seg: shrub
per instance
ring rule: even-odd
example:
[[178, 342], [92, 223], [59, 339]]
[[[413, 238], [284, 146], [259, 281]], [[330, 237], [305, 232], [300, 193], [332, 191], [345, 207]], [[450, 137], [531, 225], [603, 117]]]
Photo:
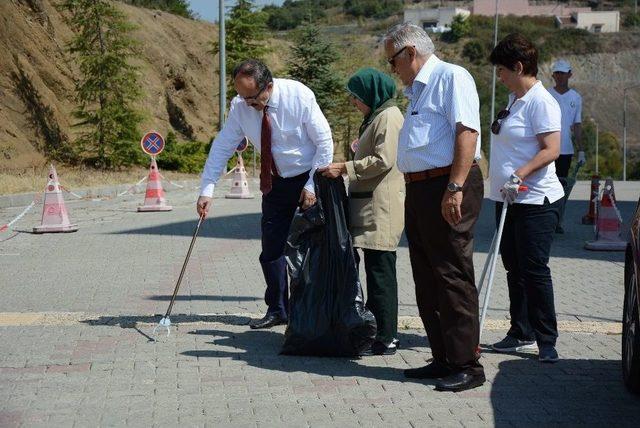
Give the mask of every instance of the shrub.
[[486, 61], [488, 55], [483, 44], [478, 41], [474, 40], [465, 44], [463, 50], [462, 55], [468, 59], [471, 62], [475, 64], [479, 64]]

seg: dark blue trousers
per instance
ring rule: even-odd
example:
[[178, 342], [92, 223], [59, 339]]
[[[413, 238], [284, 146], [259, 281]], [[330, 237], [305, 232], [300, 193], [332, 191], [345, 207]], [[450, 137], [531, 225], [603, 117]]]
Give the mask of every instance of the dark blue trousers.
[[284, 251], [290, 225], [296, 210], [302, 190], [309, 177], [309, 172], [290, 178], [273, 177], [272, 190], [262, 197], [262, 218], [261, 222], [262, 240], [262, 251], [259, 258], [266, 283], [265, 301], [268, 307], [268, 313], [278, 314], [285, 319], [288, 319], [288, 281]]
[[[548, 266], [550, 251], [555, 229], [558, 223], [559, 213], [562, 199], [551, 204], [545, 197], [544, 205], [536, 205], [516, 203], [508, 207], [500, 248], [502, 260], [506, 270], [510, 302], [511, 327], [507, 334], [521, 340], [536, 340], [539, 345], [555, 345], [558, 334], [551, 272]], [[498, 222], [502, 208], [502, 202], [496, 202], [496, 222]]]

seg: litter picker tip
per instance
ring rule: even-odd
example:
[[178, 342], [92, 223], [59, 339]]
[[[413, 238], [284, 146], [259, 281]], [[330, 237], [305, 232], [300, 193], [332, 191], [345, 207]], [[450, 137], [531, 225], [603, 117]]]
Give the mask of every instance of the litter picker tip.
[[178, 279], [169, 305], [166, 313], [164, 317], [160, 320], [158, 324], [153, 330], [152, 334], [155, 338], [156, 333], [159, 328], [166, 328], [167, 332], [167, 338], [170, 334], [170, 330], [171, 322], [170, 317], [172, 309], [174, 303], [190, 257], [193, 248], [201, 225], [205, 217], [204, 212], [199, 218], [198, 222], [195, 229], [187, 254]]

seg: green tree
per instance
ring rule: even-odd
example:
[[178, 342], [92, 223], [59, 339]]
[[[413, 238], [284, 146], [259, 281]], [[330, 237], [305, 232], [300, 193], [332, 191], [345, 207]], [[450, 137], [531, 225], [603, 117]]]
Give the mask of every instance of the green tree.
[[[266, 24], [267, 14], [261, 11], [254, 11], [254, 6], [251, 0], [238, 0], [237, 4], [231, 9], [229, 16], [225, 23], [226, 37], [226, 56], [225, 63], [228, 79], [228, 99], [234, 98], [235, 94], [233, 88], [231, 72], [236, 65], [242, 61], [251, 58], [260, 60], [264, 60], [264, 56], [270, 51], [266, 44], [267, 28]], [[214, 54], [219, 52], [219, 42], [214, 42], [212, 51]]]
[[290, 77], [303, 83], [314, 91], [319, 106], [324, 110], [332, 110], [336, 105], [336, 96], [342, 93], [343, 86], [342, 81], [334, 67], [335, 62], [340, 58], [334, 46], [323, 38], [318, 27], [314, 24], [308, 23], [295, 32], [293, 39], [295, 43], [292, 47], [290, 56], [286, 63], [286, 72]]
[[451, 26], [451, 30], [443, 34], [443, 40], [454, 43], [466, 36], [470, 34], [471, 30], [471, 22], [465, 16], [461, 15], [456, 15], [453, 20]]
[[341, 140], [334, 137], [334, 149], [336, 153], [346, 152], [345, 147], [352, 123], [345, 111], [351, 112], [352, 107], [348, 105], [344, 90], [343, 80], [335, 68], [337, 62], [340, 58], [336, 49], [321, 35], [318, 27], [311, 23], [306, 23], [295, 32], [293, 38], [294, 42], [286, 67], [286, 73], [292, 78], [305, 84], [314, 92], [317, 102], [330, 123], [334, 136], [346, 134], [346, 138]]
[[141, 158], [136, 143], [140, 138], [138, 126], [143, 116], [132, 107], [134, 103], [140, 96], [137, 68], [127, 62], [136, 52], [136, 43], [127, 35], [133, 28], [126, 20], [124, 15], [109, 2], [104, 0], [65, 0], [60, 7], [70, 12], [69, 23], [76, 34], [68, 46], [78, 63], [81, 75], [76, 84], [76, 96], [79, 106], [74, 115], [81, 120], [77, 124], [82, 130], [78, 143], [85, 161], [102, 169], [131, 165]]
[[378, 19], [382, 19], [401, 12], [403, 9], [403, 2], [400, 0], [345, 0], [344, 5], [344, 9], [347, 14], [356, 17], [373, 17]]
[[[598, 137], [598, 172], [601, 177], [611, 177], [618, 180], [622, 175], [622, 153], [621, 144], [617, 137], [612, 132], [599, 132]], [[579, 179], [588, 179], [595, 173], [596, 151], [596, 129], [594, 123], [590, 120], [585, 120], [582, 125], [582, 140], [584, 149], [587, 156], [587, 163], [579, 172]]]
[[299, 1], [286, 0], [280, 7], [272, 5], [261, 9], [268, 15], [267, 24], [271, 29], [278, 30], [286, 30], [295, 28], [304, 22], [316, 22], [317, 20], [326, 16], [325, 9], [339, 5], [339, 1], [335, 0], [297, 0]]

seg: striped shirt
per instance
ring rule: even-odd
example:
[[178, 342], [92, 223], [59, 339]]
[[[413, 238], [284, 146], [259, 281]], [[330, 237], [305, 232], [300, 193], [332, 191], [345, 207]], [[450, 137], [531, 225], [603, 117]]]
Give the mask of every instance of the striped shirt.
[[[454, 147], [457, 122], [480, 133], [479, 100], [474, 80], [467, 70], [459, 66], [442, 61], [432, 54], [420, 70], [411, 86], [404, 91], [410, 102], [400, 134], [398, 152], [398, 168], [402, 173], [417, 172], [452, 165], [454, 156]], [[479, 134], [474, 159], [481, 159]]]

